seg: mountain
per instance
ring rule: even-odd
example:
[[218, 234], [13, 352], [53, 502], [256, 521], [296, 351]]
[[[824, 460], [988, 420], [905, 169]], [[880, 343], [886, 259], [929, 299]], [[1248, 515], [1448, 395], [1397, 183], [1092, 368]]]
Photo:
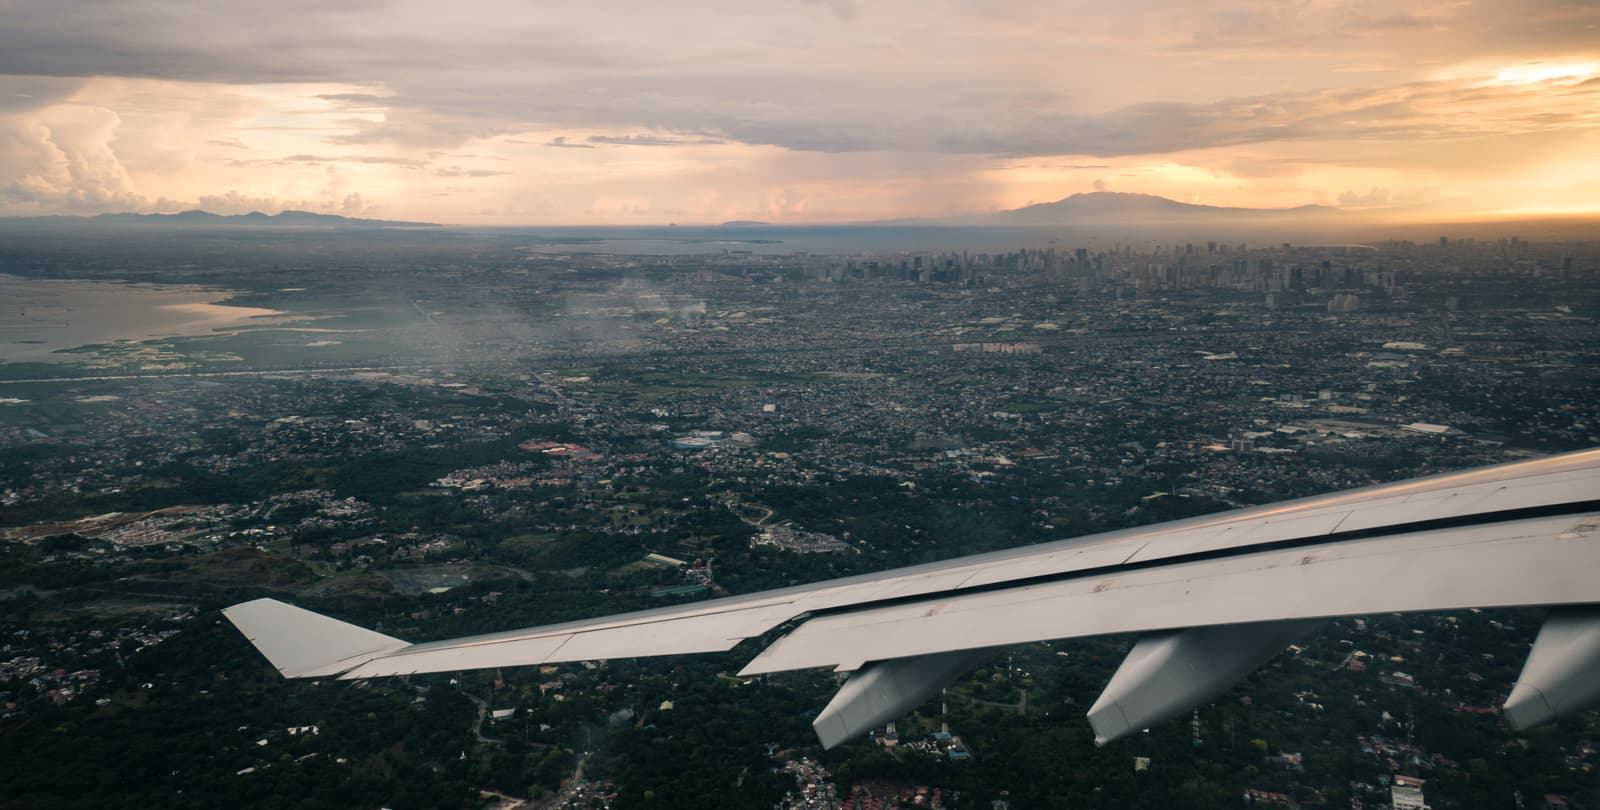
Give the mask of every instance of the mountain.
[[240, 215], [221, 215], [199, 210], [192, 210], [173, 214], [148, 214], [126, 213], [102, 214], [91, 217], [57, 216], [0, 218], [0, 226], [57, 227], [254, 227], [298, 229], [441, 228], [436, 223], [366, 219], [291, 210], [272, 215], [256, 212]]
[[899, 221], [903, 224], [986, 226], [1153, 225], [1228, 224], [1294, 224], [1316, 222], [1338, 222], [1347, 213], [1335, 207], [1312, 205], [1283, 209], [1239, 208], [1189, 204], [1154, 195], [1116, 192], [1091, 192], [1075, 194], [1054, 202], [1036, 204], [1012, 210], [960, 217]]
[[1239, 208], [1189, 204], [1154, 195], [1112, 192], [1078, 193], [1055, 202], [1032, 205], [1010, 211], [1000, 212], [997, 216], [1010, 224], [1028, 225], [1043, 224], [1068, 224], [1101, 220], [1122, 222], [1143, 220], [1164, 221], [1219, 218], [1226, 219], [1275, 219], [1326, 216], [1342, 213], [1339, 209], [1326, 206], [1309, 205], [1286, 209]]

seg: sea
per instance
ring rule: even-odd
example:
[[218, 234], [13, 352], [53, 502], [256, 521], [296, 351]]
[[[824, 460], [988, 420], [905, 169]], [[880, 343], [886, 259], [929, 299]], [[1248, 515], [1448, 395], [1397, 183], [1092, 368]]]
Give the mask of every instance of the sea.
[[29, 279], [0, 273], [0, 362], [59, 362], [77, 359], [59, 352], [89, 345], [140, 341], [165, 337], [213, 334], [240, 327], [272, 324], [283, 318], [283, 313], [267, 309], [222, 304], [231, 292], [195, 286], [77, 280]]

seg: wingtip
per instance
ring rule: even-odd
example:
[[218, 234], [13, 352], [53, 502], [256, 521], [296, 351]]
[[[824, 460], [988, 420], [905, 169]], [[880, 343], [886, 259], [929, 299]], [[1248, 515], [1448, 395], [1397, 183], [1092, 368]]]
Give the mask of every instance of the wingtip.
[[337, 674], [360, 664], [374, 656], [408, 646], [408, 642], [269, 598], [262, 598], [233, 605], [223, 610], [224, 615], [279, 673], [288, 678], [322, 677]]

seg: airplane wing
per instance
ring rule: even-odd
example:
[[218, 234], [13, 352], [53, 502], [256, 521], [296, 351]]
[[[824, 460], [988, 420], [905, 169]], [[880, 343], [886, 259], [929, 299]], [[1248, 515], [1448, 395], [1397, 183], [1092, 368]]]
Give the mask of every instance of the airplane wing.
[[1102, 743], [1152, 725], [1211, 699], [1327, 617], [1376, 613], [1524, 606], [1553, 607], [1504, 712], [1521, 729], [1600, 702], [1600, 456], [1600, 448], [812, 584], [607, 617], [415, 645], [267, 598], [234, 605], [223, 612], [284, 676], [349, 679], [600, 659], [723, 651], [782, 627], [787, 631], [743, 668], [745, 676], [825, 666], [851, 675], [814, 725], [824, 745], [830, 747], [912, 709], [999, 646], [1116, 633], [1142, 634], [1088, 717]]

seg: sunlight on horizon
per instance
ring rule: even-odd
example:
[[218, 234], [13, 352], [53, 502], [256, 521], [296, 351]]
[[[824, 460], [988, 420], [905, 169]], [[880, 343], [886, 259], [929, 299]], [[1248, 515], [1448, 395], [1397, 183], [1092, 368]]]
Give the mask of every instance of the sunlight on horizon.
[[1573, 83], [1590, 78], [1600, 72], [1600, 64], [1594, 63], [1566, 64], [1542, 64], [1534, 63], [1503, 68], [1495, 74], [1494, 82], [1502, 84], [1531, 84], [1548, 82]]

